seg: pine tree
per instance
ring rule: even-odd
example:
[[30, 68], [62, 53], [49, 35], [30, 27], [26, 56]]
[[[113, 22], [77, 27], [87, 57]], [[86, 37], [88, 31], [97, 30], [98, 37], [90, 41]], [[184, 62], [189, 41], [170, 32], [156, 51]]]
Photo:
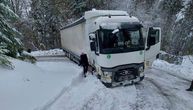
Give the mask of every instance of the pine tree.
[[11, 66], [11, 62], [8, 61], [7, 56], [14, 57], [18, 56], [17, 55], [17, 53], [22, 47], [22, 45], [18, 37], [22, 36], [21, 35], [17, 30], [10, 25], [10, 22], [12, 22], [16, 20], [17, 19], [17, 15], [11, 10], [10, 11], [9, 5], [9, 1], [7, 0], [0, 0], [0, 65], [2, 65]]

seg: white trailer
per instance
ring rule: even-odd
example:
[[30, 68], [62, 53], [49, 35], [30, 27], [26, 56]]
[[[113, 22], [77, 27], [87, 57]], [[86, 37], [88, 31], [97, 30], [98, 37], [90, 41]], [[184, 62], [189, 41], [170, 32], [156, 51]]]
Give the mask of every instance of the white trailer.
[[90, 64], [95, 70], [98, 77], [105, 85], [109, 87], [118, 85], [122, 84], [124, 85], [141, 81], [144, 79], [144, 69], [147, 65], [151, 64], [153, 60], [155, 60], [158, 55], [160, 50], [161, 36], [161, 32], [160, 28], [156, 27], [152, 27], [148, 29], [146, 36], [144, 36], [143, 27], [140, 21], [135, 17], [129, 16], [127, 12], [123, 11], [105, 10], [94, 10], [85, 12], [84, 16], [78, 20], [73, 23], [61, 28], [61, 39], [62, 47], [67, 54], [70, 59], [78, 63], [80, 58], [79, 57], [81, 53], [86, 53]]

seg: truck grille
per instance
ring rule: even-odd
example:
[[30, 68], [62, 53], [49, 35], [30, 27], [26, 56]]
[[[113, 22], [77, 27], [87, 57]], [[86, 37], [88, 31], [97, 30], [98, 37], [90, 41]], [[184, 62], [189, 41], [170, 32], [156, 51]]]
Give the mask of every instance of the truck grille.
[[137, 75], [137, 72], [135, 68], [130, 68], [128, 69], [120, 70], [116, 72], [115, 71], [114, 81], [117, 82], [121, 82], [122, 81], [135, 79]]

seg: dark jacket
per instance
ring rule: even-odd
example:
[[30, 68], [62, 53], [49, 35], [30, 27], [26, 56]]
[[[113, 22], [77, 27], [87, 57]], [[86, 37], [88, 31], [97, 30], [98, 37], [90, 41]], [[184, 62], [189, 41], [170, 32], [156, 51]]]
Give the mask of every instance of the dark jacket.
[[80, 56], [80, 60], [79, 65], [86, 66], [88, 66], [89, 65], [87, 55], [85, 54], [81, 54]]

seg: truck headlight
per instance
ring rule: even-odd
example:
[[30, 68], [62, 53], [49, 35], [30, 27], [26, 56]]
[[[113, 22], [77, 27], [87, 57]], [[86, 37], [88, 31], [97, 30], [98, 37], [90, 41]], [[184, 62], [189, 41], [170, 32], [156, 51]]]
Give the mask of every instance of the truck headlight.
[[104, 74], [104, 76], [112, 76], [112, 72], [103, 72]]

